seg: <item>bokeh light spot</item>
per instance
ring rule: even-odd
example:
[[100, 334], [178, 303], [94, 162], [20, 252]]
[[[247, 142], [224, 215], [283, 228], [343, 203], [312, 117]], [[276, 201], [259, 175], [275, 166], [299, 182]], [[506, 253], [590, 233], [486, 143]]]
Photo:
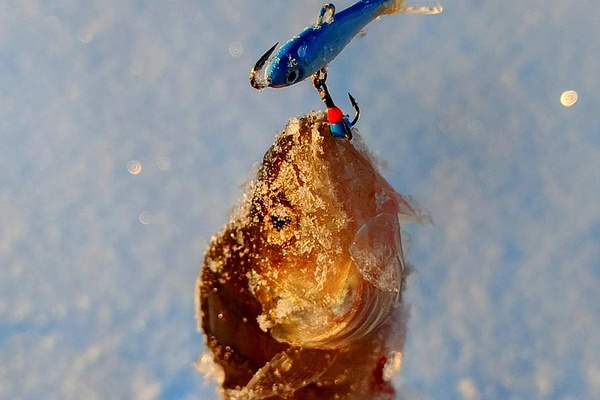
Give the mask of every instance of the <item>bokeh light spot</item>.
[[140, 60], [133, 60], [130, 65], [129, 68], [130, 72], [135, 76], [139, 76], [143, 74], [145, 68], [144, 63]]
[[159, 169], [163, 171], [165, 171], [169, 170], [171, 165], [171, 161], [170, 158], [166, 157], [161, 157], [157, 160], [156, 164]]
[[139, 161], [133, 160], [127, 164], [127, 169], [131, 175], [137, 175], [141, 173], [142, 171], [142, 165]]
[[232, 42], [229, 46], [229, 54], [234, 57], [239, 57], [242, 55], [243, 51], [243, 47], [241, 43], [237, 42]]
[[133, 330], [137, 333], [141, 333], [146, 329], [146, 325], [145, 321], [141, 319], [136, 319], [138, 320], [133, 321], [132, 326]]
[[146, 210], [139, 215], [139, 221], [144, 225], [148, 225], [152, 223], [152, 214]]
[[578, 100], [578, 95], [576, 91], [574, 90], [568, 90], [564, 92], [563, 92], [560, 97], [560, 102], [563, 106], [568, 107], [570, 107], [574, 105]]
[[79, 41], [85, 44], [89, 43], [93, 40], [94, 36], [94, 33], [89, 29], [84, 28], [77, 31], [77, 37]]

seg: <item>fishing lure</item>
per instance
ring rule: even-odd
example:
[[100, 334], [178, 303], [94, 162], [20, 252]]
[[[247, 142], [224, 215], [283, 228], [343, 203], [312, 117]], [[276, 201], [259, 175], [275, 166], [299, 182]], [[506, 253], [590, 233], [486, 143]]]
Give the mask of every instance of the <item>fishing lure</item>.
[[354, 119], [350, 122], [348, 115], [343, 114], [340, 108], [335, 105], [325, 83], [327, 75], [326, 76], [326, 71], [322, 70], [312, 75], [312, 84], [319, 93], [327, 108], [327, 119], [330, 128], [331, 134], [335, 137], [345, 138], [351, 141], [352, 137], [352, 128], [356, 123], [360, 115], [360, 110], [358, 104], [352, 95], [348, 93], [350, 101], [355, 111]]
[[289, 86], [304, 80], [316, 72], [327, 67], [349, 43], [364, 27], [379, 16], [398, 13], [405, 13], [431, 15], [441, 13], [443, 9], [439, 3], [434, 7], [404, 5], [404, 0], [361, 0], [348, 8], [336, 13], [334, 4], [328, 3], [322, 8], [315, 24], [306, 28], [283, 45], [275, 52], [278, 42], [273, 46], [259, 59], [250, 73], [249, 78], [251, 86], [258, 90], [268, 87], [279, 88]]

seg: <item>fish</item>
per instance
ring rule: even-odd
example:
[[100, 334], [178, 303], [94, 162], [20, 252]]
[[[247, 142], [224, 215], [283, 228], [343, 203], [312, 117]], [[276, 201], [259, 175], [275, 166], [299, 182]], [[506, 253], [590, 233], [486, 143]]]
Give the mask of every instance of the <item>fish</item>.
[[293, 85], [304, 80], [313, 74], [327, 67], [351, 41], [357, 35], [373, 20], [383, 15], [402, 13], [406, 13], [430, 15], [442, 13], [443, 8], [438, 2], [434, 7], [418, 6], [409, 6], [404, 4], [404, 0], [362, 0], [336, 14], [334, 4], [328, 3], [322, 8], [317, 19], [316, 23], [307, 27], [284, 44], [275, 52], [278, 42], [263, 54], [252, 69], [249, 75], [249, 80], [252, 87], [258, 90], [268, 87], [281, 88]]
[[403, 255], [401, 222], [427, 222], [428, 217], [410, 198], [400, 195], [379, 173], [357, 130], [353, 140], [340, 140], [331, 134], [326, 111], [316, 111], [303, 116], [291, 118], [264, 156], [255, 177], [251, 180], [225, 226], [211, 239], [196, 284], [196, 303], [198, 327], [204, 334], [207, 348], [197, 362], [208, 375], [218, 376], [221, 399], [315, 400], [320, 399], [394, 399], [395, 389], [390, 381], [401, 365], [408, 312], [402, 298], [409, 270]]

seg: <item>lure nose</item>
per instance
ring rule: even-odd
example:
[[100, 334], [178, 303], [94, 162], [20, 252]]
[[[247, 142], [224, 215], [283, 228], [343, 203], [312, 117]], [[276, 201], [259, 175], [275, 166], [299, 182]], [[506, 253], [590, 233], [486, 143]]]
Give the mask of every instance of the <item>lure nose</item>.
[[258, 76], [258, 74], [264, 66], [267, 61], [277, 46], [278, 42], [265, 52], [256, 63], [254, 67], [250, 72], [249, 77], [250, 84], [254, 89], [260, 90], [268, 86], [269, 86], [269, 80], [262, 77]]

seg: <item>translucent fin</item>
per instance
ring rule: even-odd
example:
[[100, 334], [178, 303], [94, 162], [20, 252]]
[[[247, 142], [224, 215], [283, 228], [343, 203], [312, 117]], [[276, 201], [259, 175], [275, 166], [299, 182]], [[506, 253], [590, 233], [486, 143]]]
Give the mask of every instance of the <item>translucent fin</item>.
[[241, 394], [245, 395], [249, 399], [261, 399], [276, 396], [286, 398], [292, 395], [296, 390], [316, 381], [331, 365], [338, 354], [338, 350], [327, 350], [292, 347], [283, 352], [279, 353], [255, 374]]
[[385, 15], [397, 13], [411, 14], [428, 15], [434, 15], [439, 14], [443, 11], [443, 7], [437, 0], [435, 6], [423, 6], [405, 5], [403, 0], [390, 0], [390, 1], [381, 12], [381, 15]]
[[396, 194], [396, 200], [398, 203], [398, 215], [401, 222], [428, 224], [433, 224], [433, 220], [425, 211], [421, 209], [411, 197], [407, 196], [403, 196], [399, 194]]
[[404, 262], [400, 240], [400, 228], [397, 215], [386, 213], [375, 216], [368, 220], [357, 232], [353, 243], [350, 248], [350, 253], [352, 258], [363, 277], [381, 290], [392, 292], [400, 292], [404, 270]]

